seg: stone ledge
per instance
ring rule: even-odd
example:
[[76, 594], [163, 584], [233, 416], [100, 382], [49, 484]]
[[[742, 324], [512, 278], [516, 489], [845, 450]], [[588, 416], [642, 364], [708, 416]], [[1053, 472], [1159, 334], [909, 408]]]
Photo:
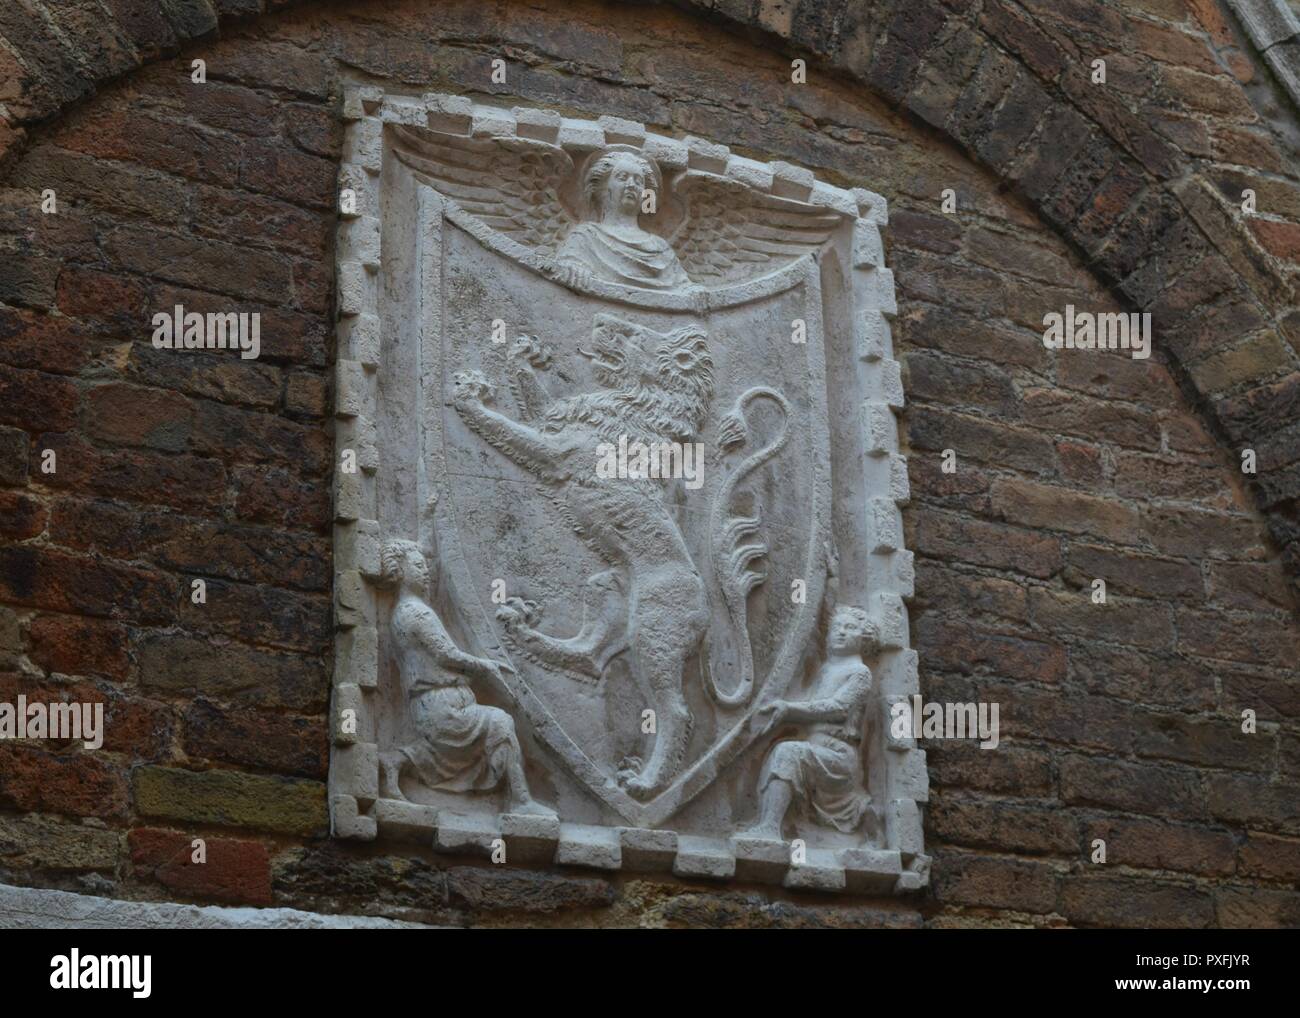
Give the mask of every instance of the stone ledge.
[[421, 924], [358, 915], [329, 915], [288, 908], [269, 908], [202, 906], [157, 902], [125, 901], [63, 891], [18, 887], [0, 884], [0, 929], [414, 929], [432, 928]]
[[[916, 890], [929, 883], [929, 857], [918, 853], [919, 835], [914, 836], [909, 853], [871, 847], [808, 849], [806, 863], [792, 863], [792, 842], [739, 834], [728, 839], [685, 836], [666, 830], [602, 827], [558, 822], [550, 818], [501, 814], [495, 817], [469, 816], [413, 803], [382, 799], [375, 801], [372, 812], [384, 829], [399, 829], [407, 840], [424, 840], [437, 852], [491, 857], [495, 839], [505, 842], [507, 866], [517, 861], [613, 871], [670, 872], [684, 878], [726, 881], [734, 876], [756, 882], [814, 891], [884, 894]], [[915, 802], [893, 801], [919, 819]]]

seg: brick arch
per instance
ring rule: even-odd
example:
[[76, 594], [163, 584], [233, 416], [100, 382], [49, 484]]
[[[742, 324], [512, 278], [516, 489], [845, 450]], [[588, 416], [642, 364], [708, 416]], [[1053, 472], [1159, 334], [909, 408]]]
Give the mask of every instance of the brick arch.
[[[1293, 285], [1300, 252], [1300, 188], [1262, 113], [1286, 121], [1285, 99], [1220, 0], [1021, 0], [681, 0], [677, 6], [811, 58], [809, 67], [861, 81], [896, 107], [950, 139], [1030, 203], [1128, 307], [1151, 312], [1158, 345], [1227, 450], [1256, 449], [1259, 472], [1251, 484], [1292, 576], [1300, 576], [1300, 314]], [[0, 171], [20, 151], [28, 128], [57, 117], [108, 81], [220, 33], [222, 25], [321, 0], [73, 0], [56, 5], [14, 0], [0, 8]], [[1247, 185], [1257, 192], [1260, 214], [1246, 219], [1235, 202]], [[1108, 85], [1092, 84], [1089, 65], [1097, 56], [1107, 60]]]

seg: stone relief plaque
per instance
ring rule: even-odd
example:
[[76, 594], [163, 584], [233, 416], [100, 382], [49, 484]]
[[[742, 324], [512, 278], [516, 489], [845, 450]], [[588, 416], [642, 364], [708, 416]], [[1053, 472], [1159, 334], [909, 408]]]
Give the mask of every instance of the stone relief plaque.
[[348, 90], [338, 238], [339, 348], [336, 384], [336, 652], [330, 785], [335, 837], [415, 838], [442, 850], [520, 862], [635, 870], [873, 893], [917, 889], [929, 879], [918, 805], [928, 797], [924, 751], [890, 731], [890, 705], [919, 691], [903, 605], [914, 583], [898, 510], [909, 494], [894, 418], [903, 398], [887, 320], [896, 310], [879, 234], [887, 204], [871, 191], [837, 189], [792, 164], [755, 162], [699, 138], [671, 139], [619, 118], [573, 119], [533, 108], [499, 108], [448, 95], [400, 96], [364, 86]]

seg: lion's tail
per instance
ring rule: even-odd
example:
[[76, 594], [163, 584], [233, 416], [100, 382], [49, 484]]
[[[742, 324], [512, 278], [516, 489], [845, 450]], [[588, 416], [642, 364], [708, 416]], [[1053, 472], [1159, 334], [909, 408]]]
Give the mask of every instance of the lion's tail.
[[[701, 655], [701, 681], [709, 695], [724, 709], [745, 705], [754, 694], [754, 660], [747, 625], [747, 597], [767, 576], [756, 563], [768, 554], [768, 547], [760, 540], [750, 540], [760, 531], [761, 511], [756, 509], [752, 515], [730, 515], [730, 502], [738, 484], [775, 455], [787, 441], [790, 406], [782, 394], [767, 387], [753, 387], [741, 395], [720, 429], [722, 445], [747, 444], [749, 434], [744, 412], [751, 401], [763, 397], [776, 401], [783, 415], [776, 437], [745, 459], [720, 487], [710, 514], [709, 545], [713, 575], [722, 593], [729, 624], [722, 640], [707, 639]], [[728, 670], [738, 676], [730, 691], [720, 690], [714, 675]]]

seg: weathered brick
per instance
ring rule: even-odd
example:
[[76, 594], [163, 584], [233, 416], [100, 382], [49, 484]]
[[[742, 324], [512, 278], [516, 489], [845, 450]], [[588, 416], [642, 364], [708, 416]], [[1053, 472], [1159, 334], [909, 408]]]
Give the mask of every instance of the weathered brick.
[[989, 792], [1008, 793], [1024, 797], [1045, 797], [1052, 788], [1052, 769], [1049, 755], [1039, 750], [1002, 745], [994, 752], [980, 749], [975, 742], [954, 742], [927, 744], [927, 764], [932, 785], [936, 787], [957, 787]]
[[100, 441], [118, 445], [138, 446], [174, 452], [183, 451], [190, 441], [194, 412], [191, 402], [184, 397], [170, 391], [113, 383], [92, 387], [86, 392], [84, 424], [87, 433]]
[[65, 378], [40, 372], [0, 365], [0, 424], [11, 425], [32, 431], [61, 431], [73, 427], [78, 403], [77, 387]]
[[1079, 823], [1073, 816], [1053, 806], [1026, 805], [983, 798], [958, 798], [943, 796], [932, 800], [926, 812], [927, 828], [945, 843], [1031, 854], [1074, 854], [1080, 850]]
[[92, 752], [54, 753], [32, 747], [0, 744], [0, 804], [19, 811], [107, 818], [122, 816], [127, 808], [127, 784], [119, 768], [104, 757]]
[[254, 828], [292, 835], [321, 836], [329, 825], [324, 784], [295, 779], [267, 777], [225, 770], [202, 772], [148, 765], [134, 768], [132, 779], [136, 808], [141, 815], [195, 823]]
[[976, 906], [1011, 909], [1027, 912], [1046, 913], [1054, 910], [1059, 880], [1059, 874], [1049, 865], [1011, 859], [945, 851], [936, 855], [932, 878], [934, 898], [941, 904]]
[[1300, 788], [1293, 782], [1280, 782], [1259, 776], [1221, 772], [1206, 775], [1206, 798], [1211, 815], [1225, 821], [1249, 826], [1256, 829], [1294, 836], [1300, 834]]
[[330, 600], [324, 596], [301, 594], [265, 585], [235, 583], [209, 578], [206, 582], [206, 604], [194, 604], [189, 597], [182, 598], [180, 615], [182, 622], [192, 630], [222, 633], [242, 641], [322, 654], [328, 643], [332, 628], [332, 608]]
[[1085, 840], [1090, 849], [1095, 838], [1105, 841], [1106, 865], [1175, 871], [1210, 876], [1232, 874], [1235, 866], [1236, 841], [1230, 833], [1188, 826], [1120, 818], [1109, 818], [1090, 822], [1085, 829]]
[[140, 684], [157, 695], [202, 696], [232, 704], [320, 713], [329, 700], [329, 680], [325, 665], [319, 657], [288, 654], [249, 647], [229, 641], [168, 632], [142, 633], [134, 641]]
[[1199, 567], [1190, 563], [1138, 555], [1130, 551], [1119, 552], [1099, 546], [1072, 542], [1067, 549], [1068, 579], [1087, 587], [1095, 577], [1107, 580], [1107, 595], [1138, 596], [1166, 599], [1201, 600], [1205, 597]]
[[1014, 417], [1018, 415], [1015, 387], [1007, 373], [996, 368], [955, 362], [951, 357], [940, 354], [919, 351], [908, 354], [905, 363], [907, 374], [905, 385], [911, 399], [987, 410], [1000, 417]]
[[16, 870], [89, 871], [113, 871], [117, 867], [119, 855], [119, 836], [117, 831], [97, 829], [79, 824], [65, 823], [35, 814], [14, 817], [0, 815], [0, 865]]
[[1028, 639], [945, 621], [927, 615], [917, 622], [917, 645], [926, 657], [930, 668], [969, 673], [974, 670], [991, 671], [1000, 675], [1044, 682], [1058, 682], [1065, 676], [1066, 656], [1064, 647], [1057, 643]]
[[1247, 838], [1238, 851], [1239, 874], [1245, 876], [1300, 884], [1300, 839], [1279, 837], [1255, 832], [1247, 832]]
[[185, 455], [172, 455], [124, 448], [104, 450], [94, 448], [67, 434], [48, 434], [37, 438], [38, 448], [51, 448], [56, 454], [57, 471], [42, 478], [51, 487], [70, 489], [143, 503], [168, 506], [213, 515], [220, 514], [226, 479], [222, 464], [214, 459]]
[[1106, 807], [1153, 816], [1192, 819], [1204, 819], [1206, 808], [1198, 772], [1191, 768], [1152, 764], [1137, 764], [1102, 758], [1071, 755], [1061, 759], [1059, 773], [1062, 800], [1069, 804]]
[[1054, 446], [1050, 439], [1031, 430], [998, 424], [972, 415], [951, 413], [934, 407], [913, 407], [908, 416], [908, 438], [915, 448], [940, 451], [951, 447], [960, 460], [968, 459], [1027, 472], [1046, 474], [1055, 472]]
[[224, 708], [200, 697], [184, 713], [183, 745], [190, 758], [202, 757], [276, 773], [323, 779], [328, 769], [328, 745], [324, 726], [320, 720], [284, 716], [246, 707]]
[[55, 611], [160, 623], [169, 622], [175, 613], [177, 585], [172, 577], [149, 570], [110, 564], [44, 547], [18, 546], [0, 549], [0, 598], [13, 603]]
[[1066, 879], [1061, 890], [1061, 910], [1075, 926], [1100, 926], [1118, 928], [1207, 928], [1215, 925], [1214, 902], [1209, 892], [1193, 885], [1155, 882], [1148, 879], [1123, 876], [1077, 875]]
[[125, 627], [117, 623], [75, 616], [42, 614], [33, 620], [28, 629], [30, 644], [29, 655], [33, 663], [50, 671], [78, 675], [102, 675], [120, 679], [126, 677], [129, 661], [127, 651], [127, 633]]
[[38, 500], [22, 492], [0, 491], [0, 536], [15, 541], [23, 541], [36, 537], [44, 531], [47, 518], [47, 507]]
[[1177, 609], [1178, 647], [1203, 656], [1249, 662], [1264, 660], [1271, 662], [1300, 661], [1300, 628], [1293, 620], [1279, 621], [1258, 615], [1250, 617], [1248, 622], [1223, 613]]
[[1136, 543], [1139, 517], [1135, 509], [1122, 503], [1067, 489], [1024, 480], [1001, 480], [993, 485], [993, 503], [995, 511], [1002, 520], [1024, 526], [1044, 528], [1105, 538], [1118, 543]]
[[1249, 886], [1215, 888], [1215, 901], [1219, 927], [1227, 929], [1295, 928], [1300, 925], [1300, 893], [1292, 891], [1280, 891]]
[[1135, 751], [1139, 756], [1181, 761], [1208, 767], [1266, 771], [1272, 769], [1274, 748], [1269, 738], [1242, 732], [1240, 718], [1189, 718], [1183, 715], [1162, 712], [1150, 714], [1145, 724], [1134, 732]]
[[195, 837], [189, 833], [151, 828], [135, 828], [128, 836], [132, 865], [137, 875], [154, 879], [169, 889], [190, 897], [241, 904], [269, 905], [272, 901], [270, 859], [266, 846], [260, 842], [225, 838], [202, 838], [200, 861], [196, 861]]
[[1049, 577], [1059, 570], [1062, 561], [1059, 538], [988, 522], [963, 518], [946, 513], [927, 512], [919, 517], [912, 545], [918, 553], [940, 558], [947, 558], [1014, 571], [1041, 578]]

